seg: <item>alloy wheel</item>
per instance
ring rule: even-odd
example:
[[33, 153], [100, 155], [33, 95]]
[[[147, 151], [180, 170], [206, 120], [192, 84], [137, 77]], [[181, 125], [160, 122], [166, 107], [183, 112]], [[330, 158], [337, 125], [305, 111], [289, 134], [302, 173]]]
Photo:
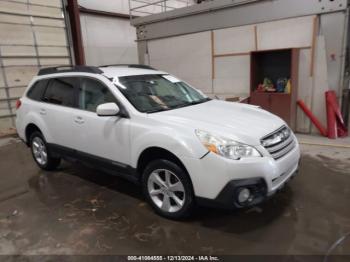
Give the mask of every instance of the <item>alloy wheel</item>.
[[39, 137], [34, 137], [32, 141], [32, 149], [35, 160], [42, 166], [46, 165], [48, 160], [47, 150], [44, 141]]
[[171, 171], [164, 169], [157, 169], [152, 172], [149, 177], [147, 185], [148, 193], [151, 199], [157, 207], [164, 211], [172, 213], [180, 210], [184, 206], [185, 202], [185, 190], [183, 185], [180, 179]]

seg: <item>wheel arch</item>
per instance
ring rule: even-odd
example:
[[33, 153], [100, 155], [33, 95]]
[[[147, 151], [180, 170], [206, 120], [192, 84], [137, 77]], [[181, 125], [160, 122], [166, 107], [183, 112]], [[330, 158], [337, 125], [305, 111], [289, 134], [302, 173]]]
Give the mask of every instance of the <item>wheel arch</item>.
[[152, 146], [147, 148], [143, 150], [138, 159], [137, 164], [137, 171], [139, 175], [139, 181], [141, 184], [143, 176], [143, 171], [146, 167], [147, 165], [153, 161], [158, 159], [162, 159], [170, 161], [176, 164], [181, 168], [183, 169], [189, 180], [191, 189], [192, 189], [193, 194], [195, 192], [193, 182], [191, 177], [186, 167], [178, 156], [168, 150], [161, 147]]
[[34, 123], [31, 123], [27, 124], [27, 125], [25, 129], [25, 133], [26, 143], [29, 147], [30, 141], [30, 137], [33, 132], [38, 131], [41, 133], [42, 133], [41, 129], [35, 124]]
[[180, 159], [173, 153], [166, 149], [159, 147], [153, 146], [155, 147], [149, 147], [143, 150], [140, 155], [137, 162], [137, 171], [141, 174], [146, 166], [151, 162], [154, 160], [159, 159], [163, 159], [171, 161], [177, 164], [187, 172], [186, 168]]
[[191, 183], [192, 189], [193, 187], [192, 180], [190, 175], [189, 174], [187, 169], [183, 163], [178, 156], [166, 149], [159, 147], [154, 147], [156, 146], [152, 147], [149, 147], [143, 150], [138, 159], [137, 164], [137, 171], [140, 175], [140, 179], [142, 179], [142, 175], [144, 170], [148, 164], [155, 160], [160, 159], [162, 159], [170, 161], [176, 164], [183, 169], [189, 178]]
[[25, 117], [25, 121], [23, 124], [23, 139], [25, 139], [27, 144], [29, 143], [28, 131], [28, 127], [33, 128], [35, 127], [37, 130], [41, 132], [41, 133], [44, 137], [46, 141], [46, 142], [50, 143], [52, 140], [51, 135], [49, 131], [48, 127], [43, 118], [33, 110], [32, 111], [28, 113]]

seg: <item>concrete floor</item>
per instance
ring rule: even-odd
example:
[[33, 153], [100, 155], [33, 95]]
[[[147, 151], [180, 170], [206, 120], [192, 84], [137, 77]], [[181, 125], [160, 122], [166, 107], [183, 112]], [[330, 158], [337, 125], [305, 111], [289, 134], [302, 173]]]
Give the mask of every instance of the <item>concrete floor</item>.
[[[299, 254], [325, 255], [332, 244], [350, 231], [350, 148], [302, 145], [303, 154], [299, 175], [280, 193], [263, 205], [246, 210], [231, 212], [213, 209], [199, 208], [191, 219], [181, 222], [170, 221], [157, 216], [143, 200], [138, 188], [131, 183], [76, 164], [64, 163], [58, 172], [43, 172], [36, 167], [28, 149], [16, 139], [0, 140], [0, 254], [170, 254]], [[343, 243], [336, 247], [332, 254], [350, 254], [350, 241], [348, 237]]]

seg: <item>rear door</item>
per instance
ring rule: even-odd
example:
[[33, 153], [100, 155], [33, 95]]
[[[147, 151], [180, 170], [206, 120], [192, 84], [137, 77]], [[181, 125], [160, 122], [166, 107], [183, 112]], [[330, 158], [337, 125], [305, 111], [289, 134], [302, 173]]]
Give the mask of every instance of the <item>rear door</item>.
[[72, 133], [73, 129], [73, 111], [76, 106], [75, 89], [79, 82], [79, 77], [59, 77], [50, 79], [43, 96], [41, 106], [39, 109], [49, 132], [50, 133], [51, 141], [46, 141], [50, 143], [68, 148], [72, 148], [72, 144], [75, 138]]

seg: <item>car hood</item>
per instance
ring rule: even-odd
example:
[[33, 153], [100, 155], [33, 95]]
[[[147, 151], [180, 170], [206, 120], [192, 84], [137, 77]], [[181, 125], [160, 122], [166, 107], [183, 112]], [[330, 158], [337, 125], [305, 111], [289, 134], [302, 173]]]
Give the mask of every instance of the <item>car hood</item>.
[[177, 126], [180, 128], [192, 128], [193, 130], [198, 129], [206, 131], [233, 139], [236, 141], [252, 145], [260, 145], [260, 139], [264, 136], [276, 130], [286, 123], [283, 120], [272, 114], [255, 106], [239, 103], [216, 100], [212, 100], [201, 104], [200, 104], [152, 114], [148, 115], [158, 121], [163, 121], [168, 124], [172, 124]]

